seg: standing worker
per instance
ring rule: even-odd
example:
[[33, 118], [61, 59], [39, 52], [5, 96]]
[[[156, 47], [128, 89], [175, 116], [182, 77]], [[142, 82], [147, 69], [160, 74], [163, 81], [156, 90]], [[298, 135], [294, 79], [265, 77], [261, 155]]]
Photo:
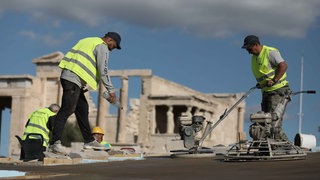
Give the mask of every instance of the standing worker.
[[[43, 150], [44, 152], [48, 146], [49, 142], [49, 133], [52, 131], [57, 112], [59, 111], [60, 107], [60, 106], [56, 104], [52, 104], [48, 107], [39, 109], [33, 112], [29, 115], [29, 118], [25, 126], [25, 130], [22, 139], [26, 145], [26, 139], [29, 134], [29, 138], [36, 138], [38, 137], [33, 137], [33, 134], [38, 134], [42, 135], [43, 141], [42, 148], [42, 152], [37, 152], [42, 154]], [[25, 154], [23, 149], [22, 147], [21, 155], [21, 159], [23, 159]], [[44, 156], [45, 155], [41, 156], [44, 157]]]
[[[260, 44], [259, 38], [254, 35], [249, 35], [245, 37], [244, 42], [242, 48], [247, 50], [249, 54], [252, 54], [251, 61], [252, 71], [258, 83], [257, 86], [262, 89], [262, 100], [261, 107], [262, 111], [272, 113], [280, 102], [283, 100], [285, 94], [290, 93], [289, 83], [286, 79], [287, 75], [286, 76], [287, 65], [285, 61], [281, 56], [279, 50], [275, 48]], [[277, 140], [287, 141], [288, 139], [282, 128], [282, 123], [283, 117], [279, 117], [280, 119], [278, 121], [274, 138]]]
[[96, 140], [98, 142], [104, 146], [108, 148], [111, 148], [111, 145], [105, 141], [103, 141], [104, 132], [103, 131], [99, 126], [95, 126], [97, 127], [92, 128], [92, 132], [91, 132], [93, 136]]
[[84, 149], [99, 149], [104, 150], [106, 148], [95, 140], [91, 133], [91, 128], [90, 128], [88, 115], [89, 111], [89, 106], [84, 94], [87, 90], [87, 86], [89, 86], [96, 91], [101, 80], [109, 94], [109, 98], [107, 100], [111, 103], [116, 104], [116, 95], [109, 74], [108, 67], [109, 53], [114, 49], [121, 49], [120, 43], [121, 39], [120, 35], [115, 32], [109, 32], [103, 37], [90, 37], [82, 39], [70, 50], [60, 62], [59, 67], [63, 69], [60, 78], [63, 91], [61, 108], [58, 113], [53, 131], [52, 138], [50, 142], [50, 151], [54, 153], [67, 155], [67, 153], [62, 145], [60, 141], [63, 129], [68, 118], [73, 113], [75, 113], [78, 124], [84, 140]]

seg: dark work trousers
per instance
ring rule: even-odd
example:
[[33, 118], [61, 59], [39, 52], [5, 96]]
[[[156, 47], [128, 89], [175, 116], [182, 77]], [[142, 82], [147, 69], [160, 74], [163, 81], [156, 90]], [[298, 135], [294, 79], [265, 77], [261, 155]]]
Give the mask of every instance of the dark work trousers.
[[88, 116], [89, 112], [89, 107], [83, 91], [79, 86], [71, 82], [64, 79], [61, 79], [61, 84], [63, 89], [62, 102], [61, 107], [57, 114], [52, 133], [52, 138], [50, 142], [50, 144], [52, 144], [56, 141], [61, 139], [62, 134], [65, 124], [67, 120], [72, 114], [73, 113], [75, 113], [76, 118], [84, 140], [84, 144], [89, 142], [94, 141], [94, 139], [91, 133]]
[[[290, 88], [287, 86], [286, 86], [270, 92], [263, 92], [262, 97], [262, 101], [261, 105], [262, 111], [272, 113], [276, 108], [278, 104], [282, 102], [285, 95], [285, 94], [290, 93]], [[276, 138], [275, 136], [276, 139], [288, 140], [288, 139], [285, 133], [282, 128], [282, 125], [283, 117], [280, 117], [277, 128], [277, 134], [275, 134]]]

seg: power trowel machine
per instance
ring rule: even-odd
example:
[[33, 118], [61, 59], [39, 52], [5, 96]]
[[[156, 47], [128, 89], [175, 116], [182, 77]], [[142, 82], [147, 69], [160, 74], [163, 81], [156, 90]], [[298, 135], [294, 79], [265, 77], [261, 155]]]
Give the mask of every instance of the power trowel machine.
[[[305, 159], [307, 154], [288, 140], [276, 139], [279, 135], [279, 122], [282, 118], [287, 105], [291, 100], [292, 96], [302, 93], [314, 94], [317, 92], [309, 90], [311, 91], [288, 92], [283, 95], [282, 101], [276, 108], [274, 112], [270, 113], [266, 113], [261, 111], [251, 114], [250, 119], [252, 123], [249, 130], [249, 134], [252, 139], [251, 141], [241, 141], [235, 144], [229, 149], [225, 155], [225, 161], [244, 161], [267, 160], [290, 160]], [[202, 144], [205, 139], [219, 123], [225, 119], [229, 113], [253, 91], [260, 87], [256, 86], [249, 89], [230, 109], [226, 110], [220, 117], [218, 121], [214, 124], [210, 121], [208, 121], [202, 137], [198, 140], [195, 138], [198, 132], [200, 132], [203, 128], [204, 117], [200, 116], [193, 116], [191, 123], [182, 123], [185, 122], [191, 122], [181, 118], [182, 127], [180, 135], [184, 143], [185, 148], [189, 149], [189, 154], [197, 154], [214, 152], [212, 149], [202, 147]]]

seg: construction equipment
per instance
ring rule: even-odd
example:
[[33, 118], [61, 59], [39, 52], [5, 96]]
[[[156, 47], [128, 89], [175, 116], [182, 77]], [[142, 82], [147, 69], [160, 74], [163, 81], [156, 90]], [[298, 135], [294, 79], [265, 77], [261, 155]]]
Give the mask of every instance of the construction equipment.
[[188, 148], [186, 149], [190, 149], [192, 148], [196, 145], [198, 145], [198, 143], [195, 138], [198, 132], [202, 130], [203, 126], [203, 121], [206, 119], [202, 116], [193, 116], [192, 119], [191, 123], [188, 123], [188, 119], [187, 121], [182, 119], [182, 117], [180, 117], [181, 127], [182, 125], [181, 134], [182, 140], [184, 140], [184, 147]]
[[[310, 91], [288, 92], [284, 94], [282, 102], [276, 107], [275, 111], [271, 113], [259, 112], [251, 114], [250, 118], [252, 123], [249, 133], [253, 140], [251, 141], [241, 141], [235, 144], [229, 149], [225, 155], [225, 161], [243, 161], [266, 160], [293, 160], [306, 158], [306, 154], [301, 149], [290, 142], [277, 139], [279, 132], [278, 128], [279, 122], [282, 118], [288, 102], [291, 102], [291, 97], [297, 94], [304, 93], [313, 94], [317, 92], [311, 90]], [[217, 122], [214, 124], [210, 121], [208, 121], [202, 137], [198, 140], [196, 138], [197, 133], [203, 129], [203, 122], [205, 118], [201, 116], [193, 116], [191, 121], [185, 117], [180, 117], [181, 127], [181, 132], [180, 134], [181, 138], [184, 142], [184, 147], [188, 149], [188, 154], [194, 154], [213, 153], [213, 149], [202, 147], [202, 143], [218, 124], [226, 118], [230, 112], [254, 90], [261, 87], [257, 86], [254, 86], [247, 91], [230, 109], [226, 109]], [[177, 150], [172, 152], [178, 152]]]
[[287, 140], [280, 139], [279, 134], [278, 125], [283, 116], [287, 103], [291, 101], [291, 97], [297, 94], [303, 93], [314, 94], [317, 92], [315, 91], [305, 91], [293, 92], [289, 92], [284, 94], [282, 102], [278, 104], [275, 110], [271, 113], [266, 113], [261, 111], [256, 113], [251, 114], [250, 119], [252, 123], [249, 130], [250, 137], [252, 137], [253, 141], [245, 141], [234, 144], [227, 152], [225, 155], [225, 161], [247, 161], [270, 160], [300, 160], [306, 158], [306, 154], [300, 147], [296, 146], [291, 142]]
[[206, 117], [194, 115], [190, 121], [190, 117], [183, 115], [179, 117], [179, 120], [181, 128], [180, 135], [183, 142], [184, 147], [188, 149], [189, 150], [174, 150], [170, 152], [174, 153], [176, 153], [171, 156], [175, 157], [180, 156], [186, 156], [190, 155], [194, 157], [199, 154], [212, 154], [214, 153], [212, 149], [203, 147], [199, 147], [199, 142], [196, 138], [197, 134], [203, 129], [203, 123]]
[[203, 129], [203, 123], [205, 119], [205, 117], [201, 116], [193, 116], [191, 120], [190, 121], [190, 117], [186, 116], [180, 116], [179, 122], [181, 122], [181, 133], [180, 131], [181, 140], [183, 140], [184, 146], [184, 147], [188, 149], [187, 151], [183, 150], [173, 151], [170, 152], [177, 153], [186, 152], [190, 154], [203, 154], [214, 153], [212, 148], [202, 147], [202, 143], [206, 138], [219, 123], [224, 120], [233, 109], [240, 103], [254, 90], [259, 87], [255, 86], [254, 86], [247, 91], [230, 109], [226, 109], [217, 122], [214, 124], [210, 121], [208, 121], [203, 134], [201, 138], [200, 139], [196, 139], [197, 134]]

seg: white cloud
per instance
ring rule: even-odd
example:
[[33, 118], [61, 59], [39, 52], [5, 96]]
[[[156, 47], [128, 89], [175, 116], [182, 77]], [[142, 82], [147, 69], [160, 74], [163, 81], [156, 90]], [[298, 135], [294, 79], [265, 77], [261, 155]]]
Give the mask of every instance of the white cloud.
[[[308, 29], [313, 26], [320, 14], [320, 0], [314, 0], [303, 1], [299, 0], [224, 0], [164, 0], [160, 1], [156, 0], [93, 0], [89, 1], [85, 0], [72, 1], [50, 0], [12, 0], [8, 1], [0, 1], [0, 7], [4, 10], [8, 9], [27, 12], [32, 14], [38, 18], [56, 18], [55, 22], [58, 27], [61, 20], [83, 23], [88, 26], [97, 26], [101, 23], [105, 23], [109, 20], [137, 25], [158, 30], [174, 28], [178, 28], [186, 33], [195, 34], [205, 37], [221, 37], [230, 36], [240, 33], [254, 33], [277, 36], [298, 38], [304, 37]], [[19, 6], [15, 5], [19, 3]]]
[[61, 19], [60, 21], [59, 19], [49, 16], [46, 14], [42, 12], [33, 12], [32, 15], [32, 20], [38, 23], [47, 24], [49, 24], [50, 27], [59, 28], [61, 23]]
[[71, 39], [72, 36], [74, 36], [74, 32], [64, 33], [59, 37], [54, 37], [50, 34], [39, 34], [33, 31], [21, 30], [18, 34], [26, 38], [30, 39], [34, 41], [38, 41], [42, 42], [47, 45], [52, 46], [57, 46], [61, 44], [66, 40]]
[[33, 40], [38, 39], [37, 37], [39, 37], [32, 31], [20, 31], [19, 34], [25, 37]]

